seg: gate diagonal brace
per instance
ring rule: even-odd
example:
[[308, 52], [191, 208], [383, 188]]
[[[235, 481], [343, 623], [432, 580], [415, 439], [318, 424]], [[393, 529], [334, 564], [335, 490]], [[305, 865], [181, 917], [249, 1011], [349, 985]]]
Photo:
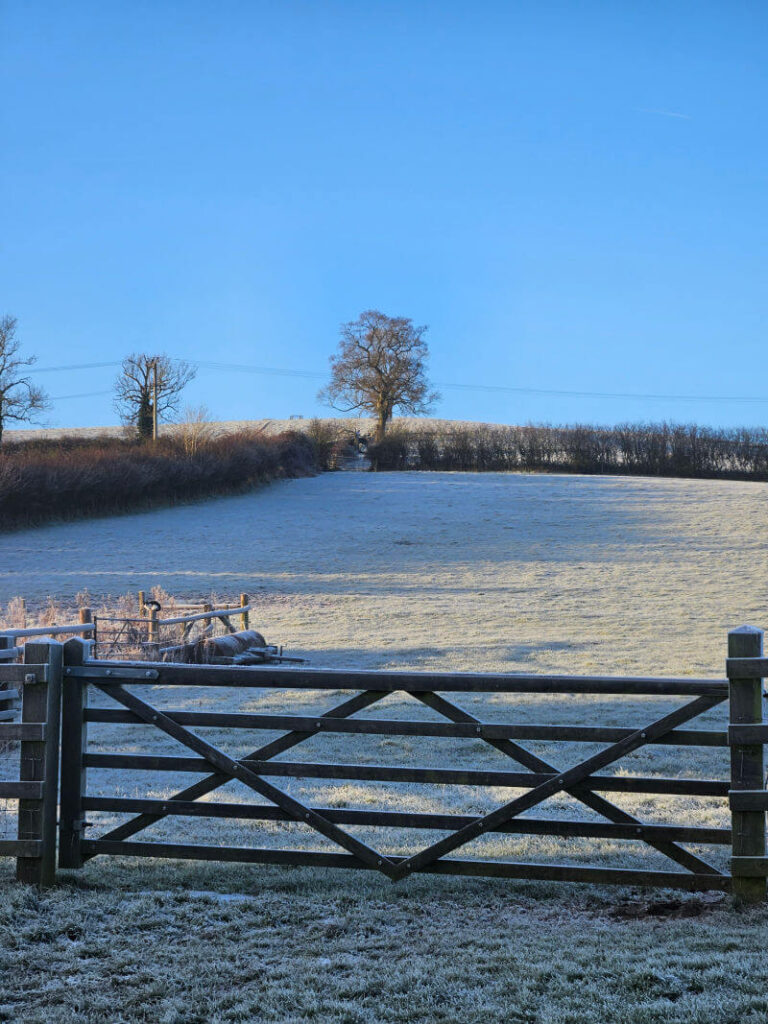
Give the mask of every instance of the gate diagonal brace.
[[[289, 732], [245, 756], [242, 760], [268, 760], [308, 739], [316, 734], [317, 730]], [[365, 691], [345, 701], [319, 716], [320, 718], [339, 717], [346, 718], [375, 703], [389, 694], [385, 691]], [[169, 797], [168, 803], [175, 800], [184, 801], [198, 799], [226, 784], [232, 778], [228, 774], [216, 772]], [[166, 814], [143, 813], [118, 826], [100, 838], [104, 840], [121, 841], [165, 818]]]
[[[643, 822], [595, 792], [575, 788], [564, 790], [570, 795], [592, 810], [614, 823], [632, 824], [642, 828]], [[704, 860], [673, 841], [657, 840], [645, 836], [642, 841], [693, 873], [722, 874], [719, 870]], [[558, 769], [530, 752], [516, 742], [504, 739], [498, 740], [484, 738], [487, 743], [533, 772], [558, 773]], [[412, 693], [417, 699], [450, 720], [456, 722], [465, 722], [482, 725], [481, 721], [456, 704], [433, 692]]]
[[97, 686], [109, 696], [138, 715], [148, 724], [153, 725], [190, 749], [203, 756], [211, 765], [232, 778], [242, 782], [280, 807], [297, 821], [305, 823], [355, 856], [369, 866], [376, 868], [394, 880], [396, 867], [393, 861], [352, 836], [313, 810], [264, 780], [243, 764], [225, 754], [212, 745], [119, 685], [104, 684], [99, 682]]
[[401, 862], [395, 868], [395, 881], [400, 879], [434, 862], [450, 852], [540, 803], [557, 792], [567, 790], [583, 781], [596, 771], [616, 761], [681, 724], [702, 713], [721, 701], [708, 697], [701, 697], [652, 723], [552, 779], [534, 788], [524, 795], [513, 800]]

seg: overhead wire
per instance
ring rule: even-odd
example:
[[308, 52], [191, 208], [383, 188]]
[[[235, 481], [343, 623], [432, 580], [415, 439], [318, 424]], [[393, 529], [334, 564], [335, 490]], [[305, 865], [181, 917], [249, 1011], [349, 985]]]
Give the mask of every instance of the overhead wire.
[[54, 396], [49, 396], [49, 401], [57, 401], [104, 396], [113, 394], [112, 389], [99, 391], [75, 394]]
[[120, 366], [123, 362], [119, 360], [117, 361], [109, 361], [62, 365], [57, 366], [41, 367], [34, 365], [28, 372], [32, 373], [51, 372], [55, 372], [71, 370], [77, 370]]
[[[574, 390], [501, 385], [436, 381], [435, 387], [451, 390], [498, 394], [546, 396], [565, 398], [589, 398], [629, 400], [753, 404], [768, 404], [768, 397], [749, 395], [704, 395]], [[187, 362], [201, 369], [313, 380], [325, 380], [328, 373], [303, 369], [272, 367], [259, 365], [175, 357], [168, 357], [175, 362]], [[33, 368], [30, 372], [36, 373], [103, 368], [121, 366], [122, 361], [97, 362]], [[110, 394], [111, 390], [71, 395], [56, 396], [56, 401], [74, 398], [95, 397]]]
[[[764, 404], [768, 403], [768, 397], [746, 396], [683, 395], [673, 394], [622, 392], [607, 392], [549, 389], [527, 387], [435, 381], [435, 386], [444, 389], [493, 393], [525, 394], [564, 397], [585, 397], [619, 399], [664, 400], [699, 402], [705, 401], [718, 402], [738, 402]], [[314, 371], [259, 366], [244, 364], [223, 363], [188, 359], [186, 361], [202, 368], [218, 370], [233, 370], [258, 374], [319, 379], [326, 379], [328, 374]]]

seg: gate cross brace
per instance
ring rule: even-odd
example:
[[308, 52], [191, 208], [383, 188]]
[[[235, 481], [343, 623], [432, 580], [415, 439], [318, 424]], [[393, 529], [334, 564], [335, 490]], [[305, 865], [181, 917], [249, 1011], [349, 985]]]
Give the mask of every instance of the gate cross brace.
[[297, 821], [306, 823], [371, 867], [376, 868], [394, 880], [396, 868], [393, 861], [349, 834], [318, 813], [264, 780], [245, 765], [227, 755], [191, 731], [117, 684], [111, 685], [98, 682], [97, 687], [143, 719], [202, 756], [214, 767], [231, 778], [242, 782], [280, 807]]
[[[612, 822], [642, 826], [640, 820], [594, 792], [576, 788], [565, 790], [574, 798]], [[718, 869], [674, 842], [657, 840], [646, 837], [642, 840], [658, 851], [692, 872], [721, 874]], [[511, 740], [485, 739], [488, 744], [534, 772], [558, 773], [558, 769]], [[451, 721], [482, 724], [480, 720], [456, 704], [433, 692], [413, 693], [416, 698]]]
[[[308, 739], [316, 733], [315, 731], [291, 731], [248, 754], [243, 760], [268, 760]], [[363, 691], [317, 717], [348, 717], [380, 700], [389, 694], [385, 691]], [[219, 788], [230, 781], [231, 777], [228, 773], [215, 772], [170, 797], [168, 802], [176, 800], [196, 800]], [[104, 840], [121, 841], [139, 832], [167, 816], [163, 814], [154, 814], [144, 813], [132, 818], [99, 838]]]
[[606, 748], [602, 751], [507, 803], [396, 865], [393, 878], [397, 880], [436, 861], [446, 854], [540, 803], [557, 792], [569, 790], [598, 770], [603, 768], [717, 704], [721, 699], [704, 696], [697, 699]]

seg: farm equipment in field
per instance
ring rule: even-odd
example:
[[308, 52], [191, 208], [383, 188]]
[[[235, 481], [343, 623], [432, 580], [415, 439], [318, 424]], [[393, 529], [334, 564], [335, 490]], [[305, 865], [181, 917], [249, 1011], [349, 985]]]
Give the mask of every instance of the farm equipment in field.
[[189, 664], [254, 665], [273, 663], [306, 663], [306, 659], [284, 656], [282, 646], [267, 644], [263, 636], [255, 630], [245, 630], [221, 636], [205, 637], [192, 642], [161, 648], [158, 652], [162, 661]]
[[[240, 605], [216, 608], [210, 604], [196, 605], [174, 605], [172, 609], [183, 613], [161, 619], [162, 608], [158, 600], [146, 600], [143, 592], [139, 592], [139, 608], [142, 618], [121, 618], [93, 617], [94, 639], [98, 645], [98, 657], [138, 657], [143, 660], [188, 664], [254, 665], [273, 663], [305, 663], [305, 659], [285, 656], [282, 645], [268, 644], [262, 634], [249, 628], [249, 614], [254, 608], [246, 594], [240, 594]], [[240, 631], [236, 630], [233, 619], [239, 620]], [[105, 623], [113, 624], [110, 629]]]
[[[89, 657], [93, 661], [116, 659], [188, 664], [251, 665], [277, 663], [305, 664], [307, 659], [285, 656], [282, 645], [268, 644], [261, 633], [249, 628], [249, 614], [253, 609], [246, 594], [240, 595], [240, 605], [216, 608], [206, 603], [199, 612], [194, 605], [173, 605], [172, 610], [187, 613], [160, 618], [163, 608], [158, 600], [145, 600], [144, 592], [139, 592], [139, 616], [96, 616], [89, 607], [80, 607], [78, 624], [26, 627], [4, 631], [0, 638], [0, 662], [16, 661], [23, 649], [14, 645], [18, 638], [65, 636], [88, 637]], [[0, 722], [7, 713], [0, 704]], [[241, 628], [238, 632], [232, 619], [238, 620]]]

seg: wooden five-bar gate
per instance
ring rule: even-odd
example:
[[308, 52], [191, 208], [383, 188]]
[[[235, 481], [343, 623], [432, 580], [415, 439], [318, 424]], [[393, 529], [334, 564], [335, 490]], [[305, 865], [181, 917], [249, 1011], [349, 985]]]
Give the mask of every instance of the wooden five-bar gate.
[[[726, 679], [596, 677], [430, 672], [315, 670], [265, 666], [253, 668], [89, 661], [83, 641], [27, 643], [22, 665], [0, 660], [0, 690], [22, 695], [21, 722], [0, 724], [0, 742], [20, 742], [20, 778], [0, 783], [0, 797], [19, 799], [18, 837], [1, 841], [0, 853], [17, 856], [18, 878], [49, 885], [54, 880], [58, 807], [58, 865], [75, 869], [97, 854], [374, 869], [397, 881], [415, 872], [674, 887], [692, 890], [729, 890], [744, 901], [765, 899], [768, 862], [766, 857], [764, 751], [768, 733], [762, 710], [762, 678], [768, 675], [760, 631], [746, 626], [730, 633]], [[275, 777], [501, 787], [525, 791], [485, 814], [467, 815], [314, 806], [273, 783]], [[274, 760], [280, 755], [321, 733], [479, 739], [510, 759], [508, 769], [370, 765]], [[681, 705], [637, 728], [488, 722], [460, 706], [454, 694], [501, 694], [626, 695], [681, 698]], [[450, 856], [478, 837], [495, 833], [642, 841], [674, 862], [674, 871]], [[172, 843], [132, 839], [149, 826], [171, 816], [303, 822], [337, 846], [337, 852]], [[151, 689], [183, 686], [215, 694], [217, 687], [350, 692], [321, 714], [300, 715], [160, 709]], [[724, 779], [644, 777], [603, 772], [640, 748], [655, 744], [730, 748], [730, 776]], [[645, 822], [612, 802], [604, 793], [686, 795], [719, 798], [730, 801], [731, 828]], [[204, 776], [168, 798], [99, 796], [89, 793], [86, 780], [91, 769], [152, 772], [153, 781], [162, 772], [191, 772]], [[94, 751], [88, 745], [88, 725], [99, 722], [115, 726], [142, 723], [179, 743], [184, 756]], [[383, 830], [401, 828], [442, 833], [410, 856], [387, 854], [351, 834], [353, 825]], [[397, 691], [407, 694], [439, 714], [444, 722], [354, 716]], [[282, 735], [237, 758], [202, 737], [199, 730], [212, 727], [237, 735], [237, 730], [282, 730]], [[541, 740], [604, 745], [599, 751], [564, 771], [531, 751], [524, 742]], [[522, 816], [556, 794], [567, 794], [594, 813], [590, 821]], [[234, 779], [267, 803], [215, 803], [202, 799]], [[681, 728], [727, 700], [730, 705], [729, 728]], [[128, 813], [130, 819], [98, 836], [86, 831], [89, 812]], [[730, 871], [718, 868], [690, 849], [711, 845], [731, 847]], [[87, 700], [91, 689], [101, 694], [98, 707]]]

